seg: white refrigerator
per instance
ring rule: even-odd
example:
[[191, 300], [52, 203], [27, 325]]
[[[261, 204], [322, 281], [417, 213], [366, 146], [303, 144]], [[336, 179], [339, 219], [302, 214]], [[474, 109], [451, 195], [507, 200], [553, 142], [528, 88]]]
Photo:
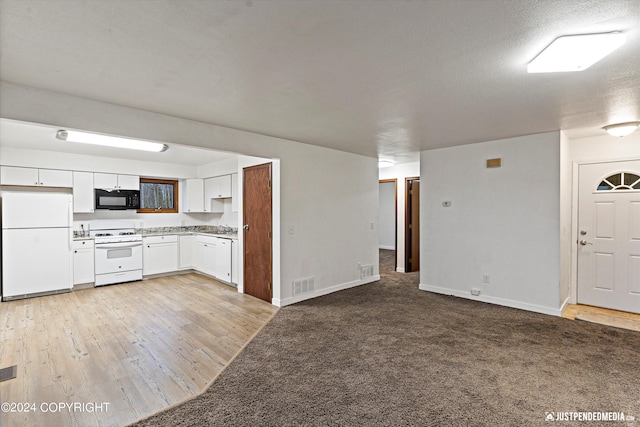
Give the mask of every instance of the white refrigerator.
[[69, 193], [39, 189], [31, 191], [3, 191], [1, 195], [2, 253], [2, 300], [8, 300], [72, 290], [73, 285], [72, 274], [73, 270], [72, 257], [72, 197]]

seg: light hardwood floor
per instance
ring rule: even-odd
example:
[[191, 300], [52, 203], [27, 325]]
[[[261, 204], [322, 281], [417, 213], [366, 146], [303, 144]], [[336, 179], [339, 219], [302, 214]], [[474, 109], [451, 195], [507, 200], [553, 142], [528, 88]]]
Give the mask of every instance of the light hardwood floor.
[[577, 316], [593, 322], [626, 329], [640, 331], [640, 314], [619, 311], [598, 307], [576, 304], [569, 304], [562, 313], [562, 317], [575, 320]]
[[[230, 360], [271, 317], [278, 308], [261, 300], [238, 293], [235, 289], [194, 273], [77, 291], [71, 293], [0, 303], [0, 368], [17, 364], [17, 378], [0, 383], [0, 402], [13, 404], [18, 411], [24, 403], [35, 404], [35, 412], [0, 412], [0, 426], [123, 426], [200, 393]], [[60, 409], [58, 403], [73, 404], [81, 404], [73, 410]], [[90, 404], [109, 403], [98, 410]]]

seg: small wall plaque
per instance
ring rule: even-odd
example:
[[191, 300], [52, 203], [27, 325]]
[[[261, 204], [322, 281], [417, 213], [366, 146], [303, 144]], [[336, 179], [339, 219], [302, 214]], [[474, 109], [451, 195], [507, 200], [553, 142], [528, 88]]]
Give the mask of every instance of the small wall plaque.
[[486, 162], [486, 167], [489, 168], [500, 168], [501, 166], [501, 158], [496, 158], [492, 159], [488, 159]]

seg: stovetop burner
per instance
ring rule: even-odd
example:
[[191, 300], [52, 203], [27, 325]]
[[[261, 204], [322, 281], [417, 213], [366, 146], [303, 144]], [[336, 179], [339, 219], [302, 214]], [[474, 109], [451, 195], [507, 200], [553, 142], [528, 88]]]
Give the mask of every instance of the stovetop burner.
[[95, 243], [98, 244], [114, 243], [137, 242], [141, 242], [142, 238], [141, 234], [136, 234], [135, 225], [133, 221], [95, 221], [91, 226], [90, 235], [95, 238]]

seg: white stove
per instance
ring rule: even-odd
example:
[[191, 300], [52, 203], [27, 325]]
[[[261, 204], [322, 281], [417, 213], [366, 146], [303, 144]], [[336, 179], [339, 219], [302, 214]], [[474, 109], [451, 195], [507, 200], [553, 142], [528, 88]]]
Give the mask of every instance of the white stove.
[[91, 224], [90, 235], [94, 238], [95, 246], [95, 286], [133, 281], [142, 279], [142, 235], [135, 233], [133, 221], [98, 221]]

